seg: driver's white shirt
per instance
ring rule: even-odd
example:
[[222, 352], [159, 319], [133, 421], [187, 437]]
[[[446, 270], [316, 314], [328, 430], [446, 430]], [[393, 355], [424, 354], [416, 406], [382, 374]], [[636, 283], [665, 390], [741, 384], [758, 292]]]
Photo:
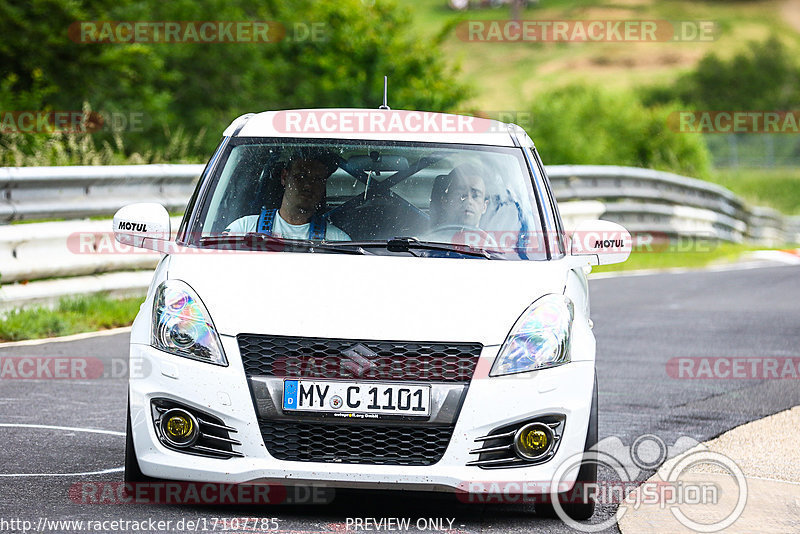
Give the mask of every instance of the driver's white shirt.
[[[287, 222], [276, 212], [271, 235], [288, 239], [309, 239], [310, 227], [310, 222], [300, 225], [294, 225]], [[244, 234], [256, 232], [260, 215], [248, 215], [235, 220], [225, 229], [225, 233], [236, 234]], [[350, 236], [340, 229], [332, 224], [328, 223], [326, 229], [325, 240], [330, 241], [347, 241], [351, 240]]]

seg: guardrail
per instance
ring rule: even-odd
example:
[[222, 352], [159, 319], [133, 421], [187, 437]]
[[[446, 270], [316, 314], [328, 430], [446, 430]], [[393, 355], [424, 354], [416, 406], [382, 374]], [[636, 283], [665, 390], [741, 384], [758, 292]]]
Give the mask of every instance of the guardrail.
[[[800, 242], [800, 217], [787, 217], [769, 208], [751, 207], [727, 189], [702, 181], [660, 171], [616, 166], [548, 166], [547, 171], [568, 230], [582, 220], [600, 218], [620, 223], [634, 233], [658, 232], [671, 236], [710, 238], [733, 242], [750, 241], [766, 245]], [[123, 205], [133, 202], [159, 202], [172, 211], [183, 210], [203, 169], [203, 165], [140, 165], [140, 166], [0, 168], [0, 223], [45, 218], [72, 218], [111, 215]], [[92, 276], [102, 273], [152, 268], [160, 255], [146, 251], [130, 254], [102, 253], [103, 248], [112, 246], [110, 221], [73, 221], [0, 225], [0, 280], [3, 284], [48, 278]], [[0, 310], [10, 303], [25, 301], [24, 289], [6, 285], [0, 292]], [[16, 291], [24, 296], [9, 298]], [[104, 287], [93, 279], [93, 287]]]
[[729, 190], [715, 184], [662, 171], [618, 166], [548, 166], [547, 171], [554, 193], [560, 204], [571, 201], [594, 200], [603, 202], [607, 208], [602, 218], [623, 224], [632, 232], [663, 232], [675, 236], [704, 237], [736, 242], [747, 240], [769, 245], [800, 241], [800, 218], [784, 216], [771, 208], [751, 207]]
[[[630, 226], [631, 231], [663, 231], [673, 235], [711, 237], [728, 241], [754, 240], [767, 244], [796, 241], [800, 232], [800, 219], [786, 217], [768, 208], [750, 207], [732, 192], [718, 185], [661, 171], [617, 166], [560, 166], [546, 167], [555, 194], [561, 206], [568, 202], [594, 200], [603, 202], [607, 206], [601, 217]], [[48, 218], [68, 219], [112, 214], [123, 205], [132, 202], [159, 202], [171, 211], [179, 211], [185, 206], [204, 165], [154, 165], [0, 168], [0, 223]]]
[[132, 202], [159, 202], [171, 211], [184, 209], [195, 184], [203, 169], [204, 165], [161, 165], [31, 167], [0, 167], [0, 222], [6, 222], [53, 218], [66, 219], [106, 215], [110, 216], [123, 205]]

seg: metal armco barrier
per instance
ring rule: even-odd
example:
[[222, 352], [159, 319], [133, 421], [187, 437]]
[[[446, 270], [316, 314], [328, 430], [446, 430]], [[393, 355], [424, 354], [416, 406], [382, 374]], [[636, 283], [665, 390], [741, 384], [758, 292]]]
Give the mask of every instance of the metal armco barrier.
[[[0, 280], [3, 284], [49, 278], [92, 276], [102, 273], [152, 268], [160, 255], [147, 251], [137, 254], [103, 254], [103, 248], [110, 246], [111, 221], [71, 221], [8, 225], [4, 223], [37, 219], [73, 219], [92, 216], [110, 216], [123, 205], [135, 202], [159, 202], [172, 211], [184, 209], [204, 165], [133, 165], [129, 166], [99, 166], [0, 168]], [[766, 245], [800, 242], [800, 217], [787, 217], [769, 208], [751, 207], [727, 189], [699, 180], [653, 170], [613, 166], [548, 166], [547, 172], [568, 230], [582, 220], [601, 218], [620, 223], [633, 233], [657, 232], [671, 236], [709, 238], [734, 242], [749, 241]], [[86, 247], [93, 247], [102, 253], [85, 253]], [[0, 310], [5, 299], [0, 288]], [[174, 218], [172, 226], [176, 227], [180, 218]]]
[[123, 205], [133, 202], [159, 202], [169, 210], [183, 210], [205, 165], [164, 165], [77, 166], [47, 167], [0, 167], [0, 223], [40, 219], [69, 219], [105, 215], [110, 216]]
[[[684, 236], [701, 235], [729, 241], [751, 240], [767, 244], [798, 241], [800, 218], [784, 216], [769, 208], [751, 207], [727, 189], [714, 184], [661, 171], [619, 166], [559, 166], [546, 167], [554, 192], [561, 206], [574, 201], [599, 201], [607, 206], [601, 218], [631, 225], [632, 231], [666, 231], [671, 234]], [[48, 218], [70, 219], [104, 215], [110, 216], [123, 205], [133, 202], [159, 202], [169, 210], [180, 210], [185, 206], [204, 165], [165, 165], [90, 166], [0, 168], [0, 223]]]
[[660, 231], [674, 236], [701, 237], [737, 242], [746, 240], [768, 245], [800, 241], [800, 218], [785, 216], [769, 208], [749, 206], [732, 192], [715, 184], [666, 172], [629, 167], [609, 166], [547, 166], [547, 172], [555, 195], [561, 205], [569, 201], [594, 200], [603, 202], [607, 209], [601, 218], [623, 224], [632, 232]]

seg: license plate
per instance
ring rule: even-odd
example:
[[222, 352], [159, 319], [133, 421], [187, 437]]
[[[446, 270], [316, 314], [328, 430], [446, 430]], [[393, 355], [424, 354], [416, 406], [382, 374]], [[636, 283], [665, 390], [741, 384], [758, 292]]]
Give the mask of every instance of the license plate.
[[284, 380], [283, 409], [287, 411], [308, 412], [375, 414], [417, 416], [430, 416], [430, 385], [412, 385], [400, 384], [305, 380]]

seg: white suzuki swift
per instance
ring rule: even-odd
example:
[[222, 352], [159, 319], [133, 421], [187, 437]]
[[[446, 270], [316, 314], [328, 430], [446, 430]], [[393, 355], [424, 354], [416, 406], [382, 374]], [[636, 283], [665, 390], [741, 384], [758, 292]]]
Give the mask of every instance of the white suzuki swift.
[[564, 494], [578, 482], [596, 482], [596, 466], [580, 458], [597, 441], [597, 388], [586, 274], [592, 264], [623, 262], [630, 254], [631, 236], [621, 227], [605, 220], [582, 223], [568, 239], [540, 157], [527, 134], [517, 126], [469, 116], [383, 110], [300, 110], [246, 115], [232, 122], [202, 175], [173, 242], [167, 210], [157, 204], [133, 204], [120, 209], [113, 221], [118, 241], [164, 252], [131, 333], [130, 366], [152, 371], [130, 379], [125, 478], [129, 483], [151, 479], [252, 484], [318, 484], [343, 488], [376, 488], [482, 494], [530, 491], [556, 496], [568, 515], [583, 519], [593, 514], [593, 501], [577, 502]]

